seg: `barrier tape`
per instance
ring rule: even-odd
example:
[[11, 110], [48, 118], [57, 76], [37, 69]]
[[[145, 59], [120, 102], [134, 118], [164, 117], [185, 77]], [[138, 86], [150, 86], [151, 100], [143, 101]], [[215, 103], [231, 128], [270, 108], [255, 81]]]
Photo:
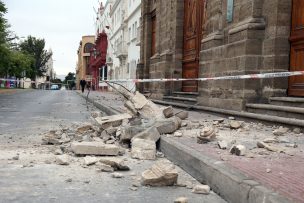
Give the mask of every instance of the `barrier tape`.
[[228, 80], [247, 79], [258, 79], [277, 78], [284, 77], [297, 76], [304, 75], [304, 71], [296, 71], [292, 72], [283, 72], [271, 73], [251, 74], [246, 75], [228, 76], [213, 77], [201, 78], [177, 78], [157, 79], [122, 79], [106, 80], [102, 80], [102, 82], [110, 82], [108, 83], [115, 82], [132, 82], [137, 83], [156, 82], [162, 82], [181, 81], [200, 81], [219, 80]]

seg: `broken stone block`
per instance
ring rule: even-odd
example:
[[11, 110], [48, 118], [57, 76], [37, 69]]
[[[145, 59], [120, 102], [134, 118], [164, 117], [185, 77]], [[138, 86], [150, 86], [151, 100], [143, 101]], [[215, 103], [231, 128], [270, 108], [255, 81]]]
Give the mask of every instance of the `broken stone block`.
[[212, 121], [217, 121], [218, 123], [222, 123], [226, 120], [223, 118], [217, 118], [219, 119], [215, 119]]
[[230, 120], [230, 128], [233, 129], [237, 129], [241, 128], [242, 125], [241, 122], [232, 120], [231, 122]]
[[125, 164], [125, 163], [122, 159], [115, 157], [102, 157], [99, 161], [99, 162], [110, 166], [115, 170], [122, 171], [127, 171], [131, 169]]
[[93, 165], [98, 162], [98, 159], [96, 157], [86, 156], [84, 159], [84, 164], [87, 166]]
[[113, 140], [110, 140], [106, 141], [106, 144], [114, 144], [115, 142], [115, 140], [111, 139]]
[[119, 173], [115, 173], [117, 172], [113, 173], [112, 172], [112, 177], [115, 178], [122, 178], [125, 176], [123, 174]]
[[151, 140], [149, 140], [139, 139], [137, 138], [132, 140], [132, 144], [131, 153], [132, 158], [134, 158], [144, 160], [154, 160], [156, 157], [156, 146], [155, 142]]
[[130, 100], [134, 105], [135, 109], [137, 109], [138, 110], [143, 108], [149, 101], [145, 96], [137, 91], [136, 90], [135, 94]]
[[279, 128], [273, 131], [273, 134], [277, 136], [283, 136], [287, 133], [289, 129], [282, 126], [279, 127]]
[[162, 108], [163, 112], [165, 118], [169, 118], [174, 116], [174, 110], [172, 106], [170, 106]]
[[91, 115], [93, 118], [101, 117], [102, 114], [100, 112], [96, 111], [94, 112], [92, 112]]
[[132, 138], [133, 139], [138, 139], [136, 138], [140, 139], [149, 140], [156, 142], [160, 139], [160, 134], [156, 128], [157, 127], [151, 126], [153, 127], [148, 128], [142, 132], [139, 133]]
[[194, 187], [192, 191], [192, 193], [201, 194], [209, 194], [210, 192], [210, 187], [207, 185], [198, 185], [194, 186]]
[[235, 117], [228, 117], [229, 120], [235, 120]]
[[201, 144], [206, 143], [212, 141], [217, 137], [215, 128], [211, 127], [205, 127], [200, 133], [198, 137], [197, 135], [197, 143]]
[[69, 165], [69, 159], [68, 155], [59, 155], [58, 157], [57, 155], [55, 162], [59, 165]]
[[175, 116], [170, 118], [164, 119], [159, 119], [157, 120], [155, 125], [157, 129], [160, 134], [169, 134], [173, 133], [181, 127], [181, 119]]
[[19, 155], [15, 155], [17, 156], [12, 157], [12, 160], [19, 160]]
[[101, 155], [116, 156], [118, 155], [120, 150], [119, 146], [114, 145], [110, 145], [98, 142], [80, 142], [82, 143], [77, 142], [73, 142], [71, 145], [71, 148], [74, 153], [78, 155]]
[[301, 132], [301, 129], [299, 128], [294, 128], [293, 131], [293, 133], [298, 134], [302, 133]]
[[238, 156], [244, 156], [246, 152], [246, 147], [243, 145], [235, 145], [231, 147], [230, 152], [232, 154], [234, 154]]
[[284, 151], [282, 149], [275, 147], [269, 145], [263, 142], [259, 141], [258, 140], [257, 145], [259, 148], [264, 148], [268, 150], [268, 151], [277, 152]]
[[61, 138], [61, 134], [56, 134], [56, 132], [55, 131], [51, 131], [45, 135], [44, 136], [42, 139], [42, 144], [48, 145], [49, 144], [54, 145], [58, 145], [62, 144]]
[[179, 131], [174, 132], [174, 135], [172, 136], [177, 137], [182, 137], [183, 135], [183, 133]]
[[76, 132], [80, 134], [82, 134], [87, 131], [91, 129], [92, 129], [92, 125], [88, 124], [89, 125], [84, 125], [80, 127], [77, 128]]
[[127, 126], [121, 128], [121, 130], [120, 141], [125, 142], [129, 141], [136, 135], [146, 130], [146, 126], [140, 126], [142, 125], [136, 126], [131, 126], [127, 125]]
[[157, 186], [173, 186], [176, 182], [177, 184], [178, 173], [174, 166], [170, 161], [166, 160], [160, 160], [162, 161], [157, 161], [151, 168], [147, 170], [142, 173], [141, 181], [142, 185]]
[[291, 148], [297, 148], [299, 146], [295, 143], [293, 144], [287, 144], [284, 146]]
[[262, 141], [265, 143], [276, 143], [279, 141], [277, 139], [273, 138], [267, 138]]
[[56, 155], [62, 155], [63, 153], [63, 151], [59, 148], [60, 149], [56, 149], [54, 153]]
[[112, 115], [112, 116], [99, 117], [95, 118], [96, 122], [104, 129], [106, 129], [112, 127], [117, 127], [121, 125], [123, 120], [132, 118], [133, 117], [129, 114], [125, 113], [125, 114]]
[[177, 117], [181, 119], [182, 120], [184, 120], [188, 118], [189, 117], [189, 113], [186, 111], [180, 111], [182, 112], [178, 112], [178, 113], [174, 115]]
[[188, 199], [185, 197], [180, 197], [176, 199], [175, 198], [174, 203], [188, 203]]
[[98, 169], [96, 170], [103, 172], [114, 172], [114, 168], [109, 165], [101, 163], [98, 163], [97, 166]]
[[220, 149], [227, 149], [228, 147], [228, 143], [225, 141], [218, 141], [218, 145]]

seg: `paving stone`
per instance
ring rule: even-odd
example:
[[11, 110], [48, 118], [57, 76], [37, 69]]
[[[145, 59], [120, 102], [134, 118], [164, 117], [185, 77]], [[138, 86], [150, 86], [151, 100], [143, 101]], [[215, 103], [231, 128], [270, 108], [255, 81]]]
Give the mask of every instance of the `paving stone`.
[[80, 142], [74, 142], [71, 144], [71, 148], [74, 153], [78, 155], [103, 155], [116, 156], [119, 154], [120, 148], [119, 146], [114, 145], [110, 145], [98, 142], [84, 142], [78, 143]]

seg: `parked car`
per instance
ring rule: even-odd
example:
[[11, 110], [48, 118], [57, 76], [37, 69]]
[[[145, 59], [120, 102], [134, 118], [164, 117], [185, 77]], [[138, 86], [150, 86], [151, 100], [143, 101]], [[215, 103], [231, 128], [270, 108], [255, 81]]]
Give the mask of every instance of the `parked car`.
[[51, 90], [59, 90], [59, 86], [57, 85], [51, 85]]

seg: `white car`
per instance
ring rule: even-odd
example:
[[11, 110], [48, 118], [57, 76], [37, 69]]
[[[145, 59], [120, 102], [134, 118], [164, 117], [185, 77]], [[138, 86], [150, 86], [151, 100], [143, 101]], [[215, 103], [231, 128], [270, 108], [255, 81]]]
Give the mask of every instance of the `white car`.
[[59, 90], [59, 86], [57, 85], [51, 85], [51, 90]]

